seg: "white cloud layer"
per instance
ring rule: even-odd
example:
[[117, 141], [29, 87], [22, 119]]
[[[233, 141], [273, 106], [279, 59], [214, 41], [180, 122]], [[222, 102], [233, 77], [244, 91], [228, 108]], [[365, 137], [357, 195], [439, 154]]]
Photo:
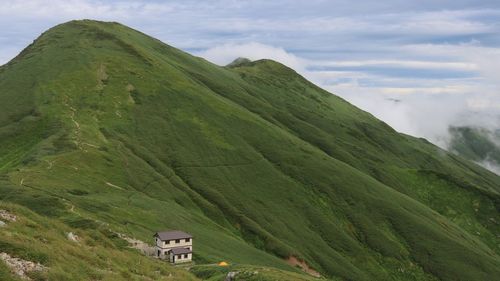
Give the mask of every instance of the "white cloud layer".
[[298, 71], [303, 71], [305, 66], [307, 65], [307, 60], [298, 57], [286, 51], [282, 48], [275, 47], [254, 42], [243, 44], [225, 44], [213, 47], [196, 54], [214, 63], [221, 65], [225, 65], [231, 62], [236, 58], [243, 57], [253, 60], [266, 59], [270, 59], [278, 61]]

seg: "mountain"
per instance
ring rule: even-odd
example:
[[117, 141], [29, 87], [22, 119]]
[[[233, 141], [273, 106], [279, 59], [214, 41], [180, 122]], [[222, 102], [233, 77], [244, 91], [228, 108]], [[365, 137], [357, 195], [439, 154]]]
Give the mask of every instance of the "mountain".
[[[314, 85], [286, 66], [270, 60], [240, 60], [228, 67], [221, 67], [181, 51], [121, 24], [82, 20], [59, 25], [44, 33], [14, 59], [0, 68], [0, 209], [19, 218], [0, 228], [0, 252], [29, 261], [39, 262], [46, 269], [31, 276], [40, 280], [161, 280], [197, 278], [221, 280], [225, 270], [209, 265], [223, 260], [250, 274], [247, 280], [308, 280], [313, 278], [298, 268], [309, 268], [332, 280], [491, 280], [500, 275], [499, 238], [500, 177], [469, 161], [440, 149], [425, 140], [398, 133], [380, 120]], [[178, 229], [194, 234], [195, 264], [189, 272], [147, 257], [128, 247], [124, 236], [153, 244], [152, 233], [165, 229]], [[0, 277], [14, 279], [7, 266], [0, 263]], [[79, 237], [78, 243], [65, 238], [71, 232]]]
[[494, 172], [500, 175], [500, 129], [494, 130], [485, 128], [466, 126], [461, 126], [459, 127], [450, 127], [449, 131], [451, 135], [450, 148], [455, 153], [480, 164]]

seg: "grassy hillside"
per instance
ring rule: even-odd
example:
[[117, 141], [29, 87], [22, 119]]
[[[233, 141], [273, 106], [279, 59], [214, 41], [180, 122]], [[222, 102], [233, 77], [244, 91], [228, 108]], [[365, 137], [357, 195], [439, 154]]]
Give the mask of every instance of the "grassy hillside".
[[[325, 276], [338, 280], [489, 280], [500, 274], [499, 219], [500, 177], [470, 162], [441, 150], [424, 140], [400, 134], [374, 117], [310, 83], [292, 70], [274, 61], [264, 60], [253, 62], [242, 60], [227, 67], [220, 67], [185, 53], [120, 24], [91, 21], [73, 21], [50, 29], [12, 61], [0, 68], [0, 168], [0, 196], [2, 201], [23, 206], [74, 231], [92, 232], [103, 222], [109, 229], [149, 242], [155, 230], [180, 229], [194, 234], [195, 260], [200, 265], [225, 260], [234, 263], [275, 269], [275, 274], [299, 274], [300, 270], [285, 261], [294, 256]], [[48, 271], [66, 265], [55, 261]], [[53, 275], [52, 280], [64, 280]], [[192, 273], [205, 272], [199, 268]]]
[[[34, 280], [169, 280], [173, 278], [180, 280], [198, 280], [183, 269], [175, 269], [161, 262], [144, 256], [129, 248], [127, 243], [121, 239], [104, 225], [100, 225], [93, 229], [72, 228], [56, 220], [38, 215], [22, 207], [7, 203], [0, 203], [0, 208], [16, 215], [16, 221], [8, 224], [0, 229], [0, 248], [2, 252], [7, 252], [12, 256], [41, 264], [50, 270], [34, 271], [27, 275]], [[9, 269], [4, 263], [0, 263], [0, 280], [9, 281], [23, 280], [11, 274]], [[68, 240], [67, 235], [71, 232], [77, 235], [77, 241]]]

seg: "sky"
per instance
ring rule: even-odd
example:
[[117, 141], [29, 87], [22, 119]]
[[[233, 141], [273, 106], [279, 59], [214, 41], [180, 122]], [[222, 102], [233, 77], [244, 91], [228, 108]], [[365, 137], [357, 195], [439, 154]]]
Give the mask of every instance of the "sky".
[[220, 65], [224, 65], [239, 57], [253, 59], [270, 58], [288, 65], [316, 84], [342, 97], [386, 122], [400, 132], [428, 139], [445, 148], [448, 141], [448, 126], [472, 125], [500, 129], [500, 1], [462, 0], [377, 1], [365, 0], [317, 0], [299, 1], [285, 0], [263, 1], [210, 0], [200, 1], [163, 1], [125, 0], [109, 1], [87, 0], [0, 0], [0, 64], [6, 63], [44, 31], [57, 24], [74, 19], [93, 19], [119, 22], [142, 31], [171, 45]]

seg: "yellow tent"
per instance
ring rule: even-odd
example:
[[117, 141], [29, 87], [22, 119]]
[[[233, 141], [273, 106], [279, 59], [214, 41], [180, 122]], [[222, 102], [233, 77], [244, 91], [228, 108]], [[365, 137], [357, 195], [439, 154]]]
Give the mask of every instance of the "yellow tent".
[[218, 266], [224, 266], [224, 267], [229, 265], [227, 262], [223, 261], [221, 262], [220, 263], [219, 261]]

